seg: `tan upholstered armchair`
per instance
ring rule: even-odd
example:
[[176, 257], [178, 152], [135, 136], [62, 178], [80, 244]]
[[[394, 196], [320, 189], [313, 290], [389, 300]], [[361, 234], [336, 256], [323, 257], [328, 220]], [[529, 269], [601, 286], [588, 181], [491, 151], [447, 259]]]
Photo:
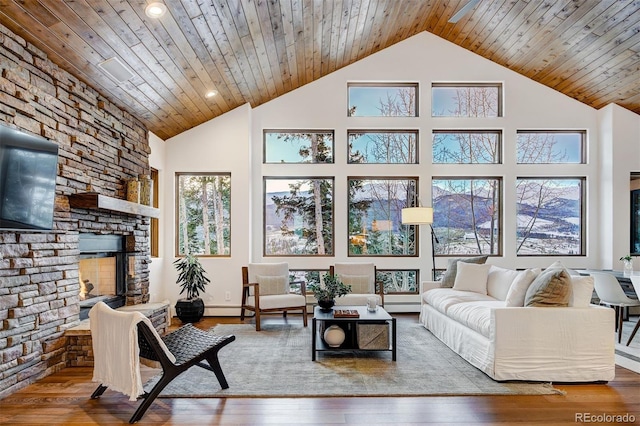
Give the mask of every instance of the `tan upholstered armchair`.
[[380, 306], [384, 306], [384, 293], [383, 284], [376, 281], [376, 267], [374, 263], [340, 263], [330, 266], [329, 274], [337, 275], [343, 283], [351, 286], [351, 293], [336, 299], [336, 305], [366, 305], [368, 297], [376, 295]]
[[267, 312], [282, 312], [285, 318], [288, 311], [301, 311], [303, 318], [303, 325], [307, 327], [306, 291], [305, 282], [300, 283], [300, 294], [291, 293], [289, 278], [289, 269], [287, 263], [254, 263], [242, 267], [242, 281], [243, 285], [242, 294], [241, 321], [244, 321], [246, 310], [254, 311], [256, 331], [260, 331], [261, 314]]

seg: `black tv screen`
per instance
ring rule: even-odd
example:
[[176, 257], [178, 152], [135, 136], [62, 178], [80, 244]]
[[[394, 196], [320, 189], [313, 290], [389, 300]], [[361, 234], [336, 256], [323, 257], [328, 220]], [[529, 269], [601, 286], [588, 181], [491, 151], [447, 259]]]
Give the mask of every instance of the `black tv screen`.
[[0, 125], [0, 229], [23, 229], [50, 230], [53, 226], [53, 221], [58, 155], [58, 146], [44, 138], [19, 131]]

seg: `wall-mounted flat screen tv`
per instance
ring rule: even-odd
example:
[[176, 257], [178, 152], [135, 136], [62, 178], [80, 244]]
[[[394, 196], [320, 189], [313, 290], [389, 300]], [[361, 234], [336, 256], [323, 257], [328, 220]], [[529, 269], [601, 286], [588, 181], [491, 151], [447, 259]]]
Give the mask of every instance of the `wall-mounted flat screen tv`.
[[50, 230], [53, 226], [54, 207], [58, 156], [58, 146], [45, 138], [29, 134], [0, 125], [0, 229], [19, 229]]

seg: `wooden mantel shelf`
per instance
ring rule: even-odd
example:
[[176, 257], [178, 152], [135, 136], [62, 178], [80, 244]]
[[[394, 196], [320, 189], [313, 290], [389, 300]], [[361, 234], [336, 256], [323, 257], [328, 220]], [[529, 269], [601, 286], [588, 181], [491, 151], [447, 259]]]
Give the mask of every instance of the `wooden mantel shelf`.
[[140, 215], [155, 218], [160, 218], [160, 210], [156, 208], [103, 195], [93, 192], [74, 194], [69, 197], [70, 206], [74, 208], [95, 209], [100, 209], [107, 210], [134, 215]]

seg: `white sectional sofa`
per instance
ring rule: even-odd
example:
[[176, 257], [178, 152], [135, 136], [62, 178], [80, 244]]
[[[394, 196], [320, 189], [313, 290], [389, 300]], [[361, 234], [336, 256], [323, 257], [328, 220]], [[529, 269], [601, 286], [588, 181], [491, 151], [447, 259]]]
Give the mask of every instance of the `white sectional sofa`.
[[525, 307], [524, 302], [537, 277], [542, 273], [538, 270], [515, 271], [488, 265], [483, 269], [475, 265], [458, 271], [453, 288], [441, 288], [441, 282], [425, 281], [421, 283], [421, 304], [420, 322], [438, 338], [467, 361], [494, 379], [500, 381], [516, 380], [554, 382], [605, 382], [613, 379], [615, 372], [615, 354], [614, 314], [612, 309], [589, 304], [594, 286], [592, 277], [570, 276], [571, 291], [567, 307], [550, 307], [543, 304]]

